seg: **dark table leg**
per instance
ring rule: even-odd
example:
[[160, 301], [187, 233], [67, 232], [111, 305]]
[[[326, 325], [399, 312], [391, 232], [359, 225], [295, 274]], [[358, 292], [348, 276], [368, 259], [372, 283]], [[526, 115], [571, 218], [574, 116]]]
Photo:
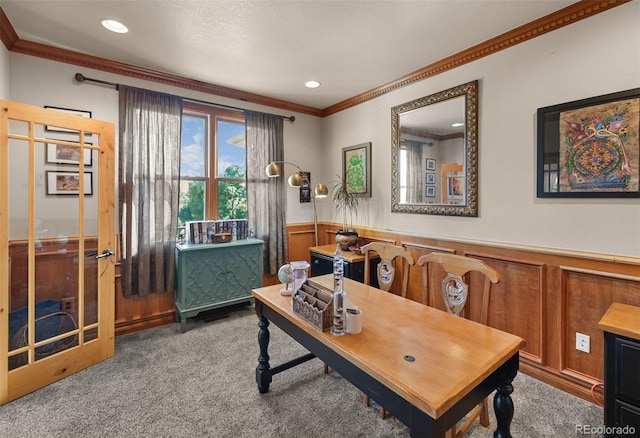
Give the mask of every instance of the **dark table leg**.
[[268, 345], [270, 338], [270, 334], [268, 328], [269, 324], [269, 320], [263, 316], [261, 311], [262, 303], [256, 302], [256, 308], [259, 318], [258, 327], [259, 325], [258, 340], [260, 350], [260, 354], [258, 360], [258, 365], [256, 368], [256, 380], [258, 387], [260, 393], [267, 393], [272, 379], [272, 374], [270, 368], [268, 351]]
[[513, 391], [513, 387], [512, 382], [517, 373], [519, 365], [519, 354], [510, 360], [511, 364], [505, 379], [498, 387], [494, 399], [494, 410], [496, 415], [497, 427], [494, 433], [494, 438], [511, 438], [510, 427], [514, 412], [514, 406], [510, 395]]

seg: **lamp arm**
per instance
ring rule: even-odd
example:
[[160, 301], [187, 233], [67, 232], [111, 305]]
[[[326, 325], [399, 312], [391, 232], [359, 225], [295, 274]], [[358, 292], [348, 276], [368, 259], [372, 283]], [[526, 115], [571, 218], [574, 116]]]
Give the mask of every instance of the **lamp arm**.
[[293, 166], [297, 168], [299, 172], [302, 172], [302, 170], [299, 166], [294, 163], [286, 161], [271, 161], [270, 164], [288, 164]]
[[[294, 166], [298, 171], [302, 178], [304, 183], [308, 185], [311, 191], [311, 185], [310, 181], [306, 176], [306, 175], [299, 166], [294, 163], [281, 160], [277, 160], [279, 161], [274, 161], [270, 162], [269, 166], [272, 164], [288, 164]], [[318, 246], [318, 224], [317, 213], [316, 196], [312, 195], [311, 197], [313, 205], [314, 215], [314, 228], [315, 246]]]

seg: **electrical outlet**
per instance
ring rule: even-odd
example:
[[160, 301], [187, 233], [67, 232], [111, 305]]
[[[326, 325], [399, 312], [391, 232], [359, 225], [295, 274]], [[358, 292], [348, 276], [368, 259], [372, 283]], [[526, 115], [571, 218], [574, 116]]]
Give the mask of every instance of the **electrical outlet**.
[[76, 301], [75, 297], [64, 297], [60, 299], [61, 303], [62, 311], [69, 313], [74, 313], [76, 308]]
[[576, 349], [580, 351], [582, 351], [586, 353], [590, 353], [590, 336], [580, 333], [576, 332]]

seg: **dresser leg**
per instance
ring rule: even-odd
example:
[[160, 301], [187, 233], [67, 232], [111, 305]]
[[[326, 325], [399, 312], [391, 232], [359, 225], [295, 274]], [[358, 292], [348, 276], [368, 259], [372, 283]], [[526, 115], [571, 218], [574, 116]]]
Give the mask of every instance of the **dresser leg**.
[[[258, 360], [258, 365], [256, 368], [256, 380], [258, 387], [260, 393], [267, 393], [269, 389], [269, 386], [272, 380], [272, 375], [269, 362], [268, 345], [270, 338], [270, 334], [268, 329], [269, 323], [268, 319], [260, 314], [259, 315], [259, 320], [258, 324], [259, 328], [258, 337], [258, 341], [260, 349], [260, 354]], [[258, 303], [256, 306], [256, 311], [259, 312]]]

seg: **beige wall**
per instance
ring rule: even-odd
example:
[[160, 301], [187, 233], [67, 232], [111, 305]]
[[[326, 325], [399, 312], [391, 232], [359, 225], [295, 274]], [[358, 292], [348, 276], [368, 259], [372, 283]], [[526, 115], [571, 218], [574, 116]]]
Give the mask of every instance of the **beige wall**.
[[0, 53], [0, 99], [7, 99], [9, 95], [9, 53], [4, 44], [1, 44]]
[[[356, 225], [419, 235], [551, 248], [640, 257], [640, 201], [636, 199], [538, 199], [535, 194], [536, 108], [628, 89], [640, 86], [640, 2], [632, 2], [445, 73], [400, 89], [323, 119], [296, 113], [295, 123], [285, 122], [285, 158], [312, 172], [312, 183], [332, 180], [341, 170], [341, 148], [365, 142], [372, 142], [373, 170], [373, 197], [364, 200], [360, 214], [355, 220]], [[479, 217], [469, 218], [391, 213], [390, 124], [390, 107], [475, 79], [479, 79]], [[210, 101], [280, 114], [285, 112], [254, 105], [17, 54], [8, 54], [4, 48], [0, 56], [0, 89], [9, 99], [39, 106], [48, 105], [91, 110], [96, 118], [117, 123], [117, 93], [111, 88], [74, 82], [73, 75], [78, 71], [88, 76]], [[297, 190], [288, 189], [287, 223], [309, 222], [313, 220], [312, 204], [299, 204]], [[337, 221], [333, 204], [327, 199], [317, 202], [321, 221]]]
[[[355, 222], [368, 227], [439, 237], [533, 246], [640, 257], [640, 199], [537, 199], [536, 194], [536, 112], [537, 108], [629, 89], [640, 86], [640, 2], [631, 2], [453, 70], [403, 88], [325, 119], [323, 126], [323, 147], [328, 164], [323, 173], [326, 179], [340, 171], [342, 147], [372, 141], [373, 196], [364, 200], [363, 211]], [[467, 218], [391, 213], [391, 169], [390, 160], [391, 138], [390, 107], [477, 79], [479, 83], [479, 217]], [[320, 203], [320, 215], [323, 221], [338, 221], [330, 203]]]
[[[144, 81], [19, 54], [12, 53], [7, 56], [6, 64], [8, 72], [7, 81], [10, 91], [7, 99], [41, 107], [45, 105], [92, 111], [92, 118], [108, 121], [118, 125], [118, 98], [115, 88], [87, 83], [79, 85], [73, 78], [78, 71], [88, 77], [135, 86], [211, 102], [289, 116], [295, 114], [295, 122], [284, 121], [285, 153], [287, 160], [294, 162], [312, 173], [312, 182], [316, 181], [322, 165], [321, 157], [321, 120], [316, 117], [232, 100], [150, 82]], [[300, 204], [298, 191], [290, 188], [287, 192], [289, 208], [287, 212], [288, 223], [313, 221], [312, 204]], [[0, 54], [0, 92], [2, 89], [2, 74], [3, 59]], [[285, 173], [293, 169], [286, 168]]]

